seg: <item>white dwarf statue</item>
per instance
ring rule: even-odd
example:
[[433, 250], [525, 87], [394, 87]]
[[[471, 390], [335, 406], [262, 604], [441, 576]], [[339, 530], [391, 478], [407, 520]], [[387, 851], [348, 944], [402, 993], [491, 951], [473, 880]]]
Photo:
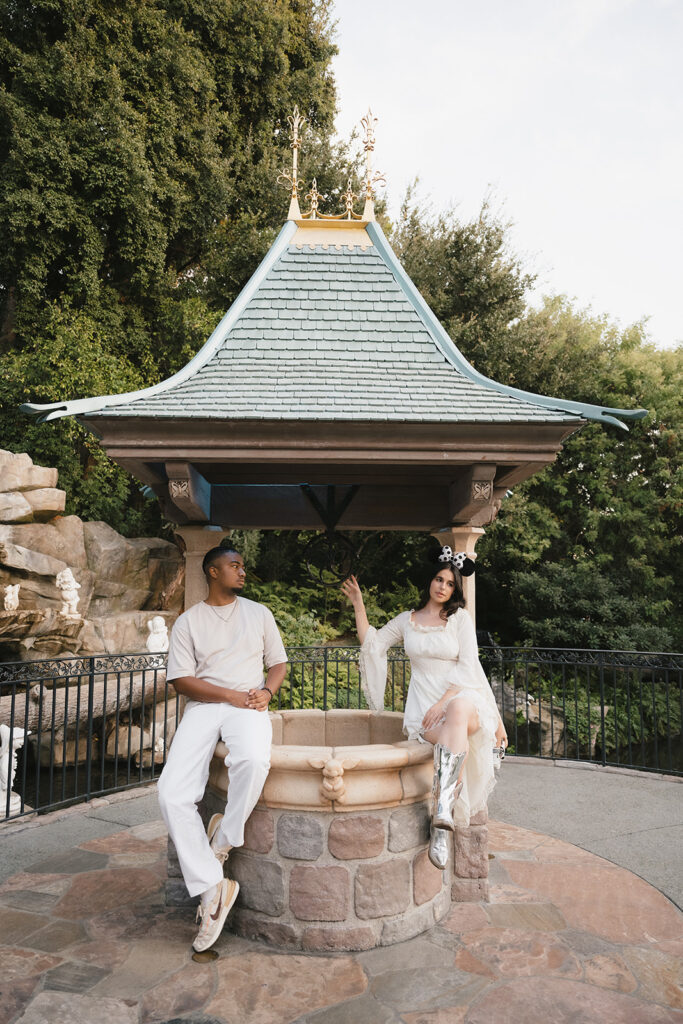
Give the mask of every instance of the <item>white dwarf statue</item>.
[[0, 819], [7, 817], [7, 795], [10, 791], [9, 806], [9, 815], [21, 812], [21, 799], [19, 795], [11, 791], [15, 776], [17, 765], [17, 751], [24, 743], [30, 731], [17, 728], [11, 730], [4, 722], [0, 727]]
[[75, 580], [71, 568], [67, 568], [58, 573], [56, 579], [56, 585], [61, 591], [62, 601], [61, 614], [70, 617], [79, 617], [78, 608], [79, 599], [78, 591], [81, 585]]
[[146, 644], [147, 650], [151, 653], [163, 653], [168, 651], [169, 643], [168, 629], [164, 618], [160, 616], [156, 616], [148, 621], [148, 629], [149, 633]]
[[19, 604], [19, 596], [20, 584], [8, 585], [4, 587], [4, 610], [9, 611], [13, 611], [17, 609]]

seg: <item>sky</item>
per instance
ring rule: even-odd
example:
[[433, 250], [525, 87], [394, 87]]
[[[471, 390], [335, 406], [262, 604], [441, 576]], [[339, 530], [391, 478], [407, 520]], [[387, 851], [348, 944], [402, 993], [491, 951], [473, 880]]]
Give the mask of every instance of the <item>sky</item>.
[[543, 294], [563, 294], [624, 326], [648, 316], [648, 334], [658, 347], [670, 347], [683, 338], [683, 0], [335, 0], [336, 40], [340, 53], [333, 63], [338, 92], [337, 132], [346, 137], [370, 106], [377, 117], [375, 166], [386, 174], [390, 213], [395, 216], [408, 183], [419, 176], [419, 191], [436, 212], [455, 206], [460, 217], [474, 217], [488, 193], [504, 219], [512, 221], [511, 245], [539, 277], [532, 299], [537, 305]]

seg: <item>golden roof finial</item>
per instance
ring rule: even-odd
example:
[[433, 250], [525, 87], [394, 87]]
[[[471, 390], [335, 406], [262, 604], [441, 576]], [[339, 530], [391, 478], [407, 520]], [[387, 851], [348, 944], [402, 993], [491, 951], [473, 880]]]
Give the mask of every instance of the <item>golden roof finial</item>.
[[364, 147], [366, 158], [366, 170], [361, 192], [366, 200], [362, 216], [354, 211], [354, 203], [359, 197], [353, 190], [351, 177], [349, 177], [346, 190], [340, 195], [344, 202], [344, 214], [325, 214], [320, 212], [320, 201], [324, 198], [317, 188], [317, 180], [313, 179], [311, 190], [304, 196], [310, 203], [310, 209], [303, 215], [300, 210], [299, 195], [303, 188], [298, 176], [298, 151], [301, 145], [301, 131], [306, 122], [295, 105], [292, 115], [287, 118], [291, 130], [290, 135], [293, 158], [291, 173], [284, 169], [278, 176], [277, 181], [289, 189], [290, 195], [289, 220], [352, 220], [357, 221], [374, 220], [374, 184], [385, 181], [384, 174], [373, 172], [372, 165], [372, 155], [375, 143], [374, 125], [378, 122], [369, 108], [367, 115], [360, 120], [365, 130]]
[[305, 198], [310, 202], [310, 210], [305, 216], [313, 220], [318, 219], [319, 200], [323, 198], [317, 189], [317, 179], [313, 178], [311, 189], [307, 194]]
[[291, 129], [290, 134], [292, 154], [292, 172], [282, 171], [276, 180], [290, 189], [290, 206], [287, 218], [291, 220], [301, 219], [298, 197], [299, 190], [298, 169], [298, 151], [301, 145], [300, 132], [306, 122], [306, 118], [300, 115], [298, 108], [295, 104], [293, 112], [287, 119]]
[[375, 126], [378, 120], [369, 108], [366, 116], [361, 119], [361, 124], [365, 130], [364, 147], [366, 158], [366, 170], [364, 186], [365, 190], [365, 205], [363, 215], [363, 220], [374, 220], [374, 202], [375, 194], [374, 185], [385, 180], [384, 176], [380, 171], [373, 174], [372, 165], [372, 156], [375, 144]]
[[347, 220], [358, 219], [358, 215], [354, 213], [353, 209], [354, 201], [359, 197], [353, 190], [351, 177], [349, 177], [346, 190], [341, 196], [345, 203], [345, 217]]

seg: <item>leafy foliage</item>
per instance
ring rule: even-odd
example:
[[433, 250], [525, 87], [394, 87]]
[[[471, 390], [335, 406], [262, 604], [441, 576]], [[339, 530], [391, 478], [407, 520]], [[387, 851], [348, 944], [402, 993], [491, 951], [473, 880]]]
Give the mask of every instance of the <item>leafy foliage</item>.
[[185, 364], [198, 349], [260, 261], [281, 223], [286, 198], [275, 186], [278, 167], [290, 161], [286, 119], [296, 102], [309, 121], [307, 148], [325, 158], [322, 179], [336, 177], [337, 163], [348, 163], [343, 148], [330, 146], [335, 97], [329, 63], [334, 53], [328, 0], [272, 0], [256, 5], [238, 0], [124, 0], [115, 6], [99, 0], [37, 0], [29, 5], [0, 0], [0, 287], [0, 350], [3, 354], [0, 429], [3, 445], [58, 468], [73, 512], [106, 520], [128, 534], [161, 527], [157, 507], [144, 502], [122, 471], [108, 464], [82, 429], [74, 424], [29, 425], [15, 410], [22, 401], [46, 401], [122, 391], [161, 380]]
[[[678, 595], [683, 564], [680, 525], [683, 502], [681, 381], [683, 377], [683, 350], [659, 351], [646, 342], [642, 326], [620, 333], [604, 320], [571, 310], [565, 299], [548, 300], [538, 313], [529, 312], [523, 321], [535, 335], [542, 323], [544, 348], [554, 354], [545, 361], [542, 349], [538, 365], [548, 378], [566, 372], [551, 369], [552, 364], [567, 368], [579, 349], [585, 354], [575, 370], [576, 397], [627, 407], [647, 407], [649, 416], [630, 425], [628, 433], [591, 422], [567, 441], [555, 464], [521, 485], [504, 505], [481, 546], [482, 562], [490, 568], [483, 588], [490, 627], [511, 642], [523, 638], [536, 645], [668, 650], [681, 644], [683, 629]], [[570, 397], [569, 384], [557, 379], [538, 388]]]

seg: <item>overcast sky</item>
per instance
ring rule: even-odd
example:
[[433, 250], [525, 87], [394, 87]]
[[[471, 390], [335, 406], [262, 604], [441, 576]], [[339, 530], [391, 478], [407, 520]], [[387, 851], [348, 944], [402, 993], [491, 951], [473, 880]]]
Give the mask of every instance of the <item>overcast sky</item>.
[[391, 210], [395, 213], [407, 183], [419, 175], [421, 192], [437, 211], [455, 203], [462, 217], [474, 216], [487, 192], [493, 190], [505, 217], [513, 220], [512, 242], [540, 277], [537, 294], [562, 292], [625, 325], [648, 315], [651, 338], [662, 347], [683, 339], [683, 197], [683, 0], [336, 0], [338, 57], [335, 62], [339, 110], [337, 128], [345, 136], [370, 106], [378, 117], [375, 165], [386, 173]]

